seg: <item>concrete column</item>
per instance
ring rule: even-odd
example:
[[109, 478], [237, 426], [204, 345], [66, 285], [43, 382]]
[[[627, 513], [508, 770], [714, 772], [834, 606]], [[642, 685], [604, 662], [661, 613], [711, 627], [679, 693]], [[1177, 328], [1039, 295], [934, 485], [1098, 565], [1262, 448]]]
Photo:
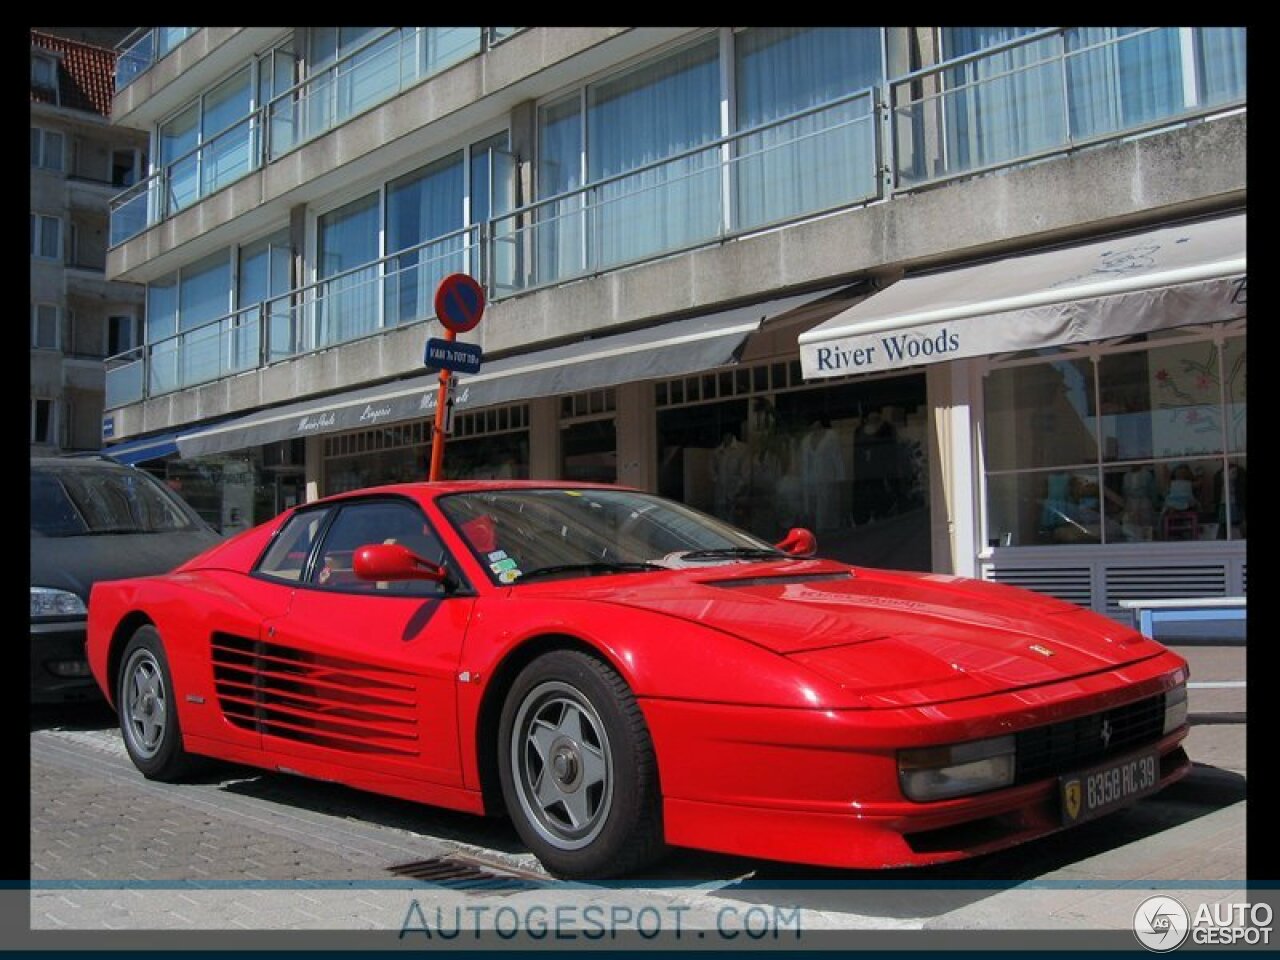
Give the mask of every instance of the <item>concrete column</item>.
[[937, 572], [976, 576], [978, 505], [975, 487], [975, 438], [972, 420], [971, 388], [973, 361], [957, 360], [951, 362], [931, 364], [926, 369], [927, 400], [929, 409], [928, 449], [930, 486], [932, 569]]
[[620, 484], [654, 492], [658, 490], [656, 420], [654, 402], [654, 385], [650, 382], [631, 382], [616, 387], [617, 407], [616, 420], [618, 479]]
[[315, 436], [306, 436], [304, 440], [304, 458], [305, 502], [312, 502], [324, 495], [323, 437]]
[[558, 479], [561, 473], [560, 458], [559, 401], [558, 397], [543, 397], [530, 400], [530, 454], [529, 475], [531, 479], [549, 480]]

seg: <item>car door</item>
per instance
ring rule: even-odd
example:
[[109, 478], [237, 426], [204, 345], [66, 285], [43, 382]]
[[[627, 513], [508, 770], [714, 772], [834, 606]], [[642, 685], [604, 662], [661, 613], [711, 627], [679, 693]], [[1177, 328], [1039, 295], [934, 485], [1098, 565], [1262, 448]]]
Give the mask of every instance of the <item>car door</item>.
[[457, 571], [418, 504], [404, 497], [349, 500], [335, 506], [300, 575], [288, 613], [263, 623], [262, 747], [287, 767], [294, 758], [335, 764], [334, 778], [376, 788], [388, 778], [409, 778], [454, 787], [462, 786], [456, 712], [456, 676], [463, 639], [474, 602], [470, 589], [423, 581], [375, 582], [359, 580], [351, 566], [355, 549], [368, 544], [400, 543], [427, 561], [444, 562]]

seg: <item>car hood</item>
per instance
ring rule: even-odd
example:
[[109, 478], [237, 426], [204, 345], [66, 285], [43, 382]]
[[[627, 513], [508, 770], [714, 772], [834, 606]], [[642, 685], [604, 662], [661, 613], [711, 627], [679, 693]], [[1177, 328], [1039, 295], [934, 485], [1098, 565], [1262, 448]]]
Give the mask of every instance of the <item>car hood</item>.
[[[1095, 673], [1157, 655], [1163, 648], [1121, 624], [1055, 598], [988, 582], [945, 575], [904, 573], [848, 567], [823, 561], [793, 561], [767, 564], [741, 564], [706, 570], [630, 578], [627, 586], [597, 594], [601, 601], [655, 611], [724, 631], [802, 664], [868, 705], [919, 705], [1028, 687]], [[576, 597], [591, 596], [607, 577], [574, 584]]]
[[175, 531], [174, 532], [62, 537], [31, 537], [30, 584], [75, 592], [87, 603], [91, 588], [95, 582], [167, 573], [185, 561], [220, 542], [220, 538], [210, 530]]

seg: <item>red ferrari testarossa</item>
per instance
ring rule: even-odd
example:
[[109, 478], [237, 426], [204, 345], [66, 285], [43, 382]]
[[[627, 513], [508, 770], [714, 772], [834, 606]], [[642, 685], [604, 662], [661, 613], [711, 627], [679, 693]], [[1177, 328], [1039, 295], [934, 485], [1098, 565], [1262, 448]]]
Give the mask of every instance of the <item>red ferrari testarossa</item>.
[[193, 755], [222, 758], [474, 813], [508, 813], [530, 848], [555, 875], [584, 878], [626, 874], [675, 845], [819, 865], [866, 868], [935, 863], [991, 851], [1102, 815], [1156, 791], [1186, 773], [1186, 664], [1180, 657], [1125, 626], [1066, 602], [1014, 588], [946, 575], [891, 572], [811, 558], [812, 537], [799, 530], [777, 547], [677, 503], [640, 492], [601, 485], [497, 481], [406, 484], [366, 489], [299, 506], [198, 556], [166, 575], [98, 583], [89, 603], [88, 652], [93, 674], [118, 712], [127, 751], [143, 774], [158, 781], [180, 778]]

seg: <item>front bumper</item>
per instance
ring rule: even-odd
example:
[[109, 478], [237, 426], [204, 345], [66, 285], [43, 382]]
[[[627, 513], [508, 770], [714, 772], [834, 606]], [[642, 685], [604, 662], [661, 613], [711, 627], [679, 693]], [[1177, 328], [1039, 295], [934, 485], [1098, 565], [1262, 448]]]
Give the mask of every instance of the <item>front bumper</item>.
[[[1059, 770], [1010, 787], [943, 801], [913, 802], [904, 798], [898, 785], [896, 753], [900, 748], [959, 742], [1036, 728], [1102, 712], [1161, 694], [1186, 677], [1184, 660], [1165, 652], [1143, 662], [1096, 675], [1038, 687], [926, 707], [876, 710], [787, 710], [655, 700], [641, 701], [658, 753], [663, 788], [665, 837], [670, 844], [777, 860], [847, 868], [880, 868], [940, 863], [986, 853], [1064, 829], [1058, 781]], [[1192, 766], [1180, 744], [1188, 732], [1185, 726], [1145, 743], [1159, 752], [1159, 789], [1183, 777]]]
[[32, 703], [53, 703], [100, 700], [102, 695], [88, 669], [85, 645], [86, 641], [86, 622], [84, 618], [31, 623], [31, 682], [30, 695]]

